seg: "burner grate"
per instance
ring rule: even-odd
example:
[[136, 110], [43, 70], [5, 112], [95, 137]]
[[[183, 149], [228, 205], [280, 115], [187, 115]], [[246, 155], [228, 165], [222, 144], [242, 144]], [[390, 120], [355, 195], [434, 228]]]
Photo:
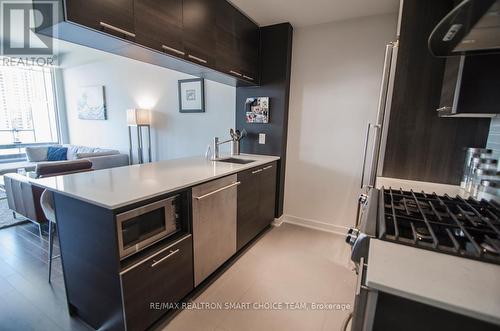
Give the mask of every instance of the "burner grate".
[[389, 188], [381, 190], [382, 194], [379, 223], [379, 238], [386, 240], [451, 254], [500, 264], [500, 206], [483, 200], [465, 199], [461, 197], [439, 196], [435, 193], [429, 194], [422, 192], [406, 191]]

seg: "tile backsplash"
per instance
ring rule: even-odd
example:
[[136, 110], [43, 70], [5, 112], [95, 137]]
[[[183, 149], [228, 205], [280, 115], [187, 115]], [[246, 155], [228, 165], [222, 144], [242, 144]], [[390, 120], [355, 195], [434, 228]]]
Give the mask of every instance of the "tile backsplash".
[[487, 142], [487, 148], [491, 149], [493, 150], [493, 154], [495, 158], [500, 159], [500, 117], [496, 117], [491, 120], [490, 129]]

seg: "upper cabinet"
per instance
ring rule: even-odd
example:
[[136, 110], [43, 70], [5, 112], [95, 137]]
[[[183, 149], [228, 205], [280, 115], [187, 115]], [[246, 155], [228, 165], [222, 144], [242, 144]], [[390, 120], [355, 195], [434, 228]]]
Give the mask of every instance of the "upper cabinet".
[[259, 77], [259, 63], [260, 31], [258, 26], [225, 0], [217, 0], [216, 30], [216, 39], [217, 69], [248, 81], [257, 82]]
[[98, 30], [129, 40], [135, 40], [134, 5], [134, 0], [65, 0], [66, 8], [67, 20]]
[[154, 0], [134, 0], [135, 9], [135, 21], [136, 41], [141, 44], [157, 50], [177, 56], [185, 56], [185, 51], [182, 37], [183, 25], [183, 0], [164, 0], [160, 1]]
[[240, 15], [238, 24], [239, 28], [240, 46], [240, 58], [241, 70], [245, 79], [255, 81], [253, 80], [258, 80], [260, 61], [259, 53], [260, 49], [260, 31], [257, 25], [244, 15]]
[[188, 53], [188, 59], [193, 62], [211, 67], [215, 67], [216, 28], [215, 30], [216, 18], [216, 5], [217, 1], [211, 0], [183, 0], [183, 37], [184, 45]]
[[[118, 46], [110, 40], [109, 51], [155, 64], [165, 63], [166, 67], [214, 80], [239, 86], [257, 85], [259, 81], [259, 66], [260, 28], [226, 0], [60, 0], [65, 3], [66, 23], [73, 23], [100, 31], [130, 42], [130, 47], [123, 45]], [[66, 33], [72, 36], [60, 35], [61, 38], [88, 46], [106, 50], [106, 37], [75, 36], [75, 28], [59, 29], [62, 34]], [[150, 49], [169, 55], [171, 60], [162, 60], [160, 55], [152, 53], [146, 54]], [[142, 51], [138, 46], [145, 46]]]
[[216, 26], [216, 53], [217, 61], [216, 65], [218, 70], [238, 77], [242, 77], [240, 70], [240, 63], [239, 59], [240, 53], [240, 42], [238, 34], [237, 17], [240, 13], [229, 3], [223, 0], [219, 0], [217, 3]]

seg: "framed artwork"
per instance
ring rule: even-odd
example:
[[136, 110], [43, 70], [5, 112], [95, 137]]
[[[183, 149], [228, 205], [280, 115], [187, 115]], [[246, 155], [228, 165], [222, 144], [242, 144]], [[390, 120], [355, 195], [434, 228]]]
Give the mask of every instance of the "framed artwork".
[[204, 79], [198, 78], [194, 79], [178, 80], [179, 98], [179, 112], [184, 113], [200, 113], [205, 112], [204, 87]]
[[104, 86], [86, 86], [86, 87], [80, 87], [77, 102], [77, 108], [78, 118], [84, 120], [106, 120], [107, 118], [105, 99], [105, 95]]
[[247, 98], [245, 106], [246, 114], [246, 123], [269, 123], [269, 97], [257, 97], [255, 98]]

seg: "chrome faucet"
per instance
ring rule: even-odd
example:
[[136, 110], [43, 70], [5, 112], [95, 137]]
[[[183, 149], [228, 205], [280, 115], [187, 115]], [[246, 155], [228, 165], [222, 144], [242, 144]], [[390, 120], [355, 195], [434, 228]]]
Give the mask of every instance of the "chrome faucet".
[[234, 131], [235, 130], [231, 129], [230, 130], [231, 139], [230, 139], [223, 141], [219, 141], [219, 137], [214, 137], [213, 140], [213, 153], [211, 158], [209, 159], [213, 160], [211, 161], [219, 159], [220, 155], [219, 146], [220, 145], [231, 142], [231, 154], [232, 156], [236, 155], [240, 155], [240, 140], [247, 135], [246, 130], [244, 130], [240, 133], [238, 130]]
[[215, 160], [219, 159], [220, 155], [219, 146], [220, 145], [233, 141], [233, 139], [229, 139], [225, 141], [220, 142], [218, 137], [214, 137], [213, 140], [213, 154], [211, 160]]

